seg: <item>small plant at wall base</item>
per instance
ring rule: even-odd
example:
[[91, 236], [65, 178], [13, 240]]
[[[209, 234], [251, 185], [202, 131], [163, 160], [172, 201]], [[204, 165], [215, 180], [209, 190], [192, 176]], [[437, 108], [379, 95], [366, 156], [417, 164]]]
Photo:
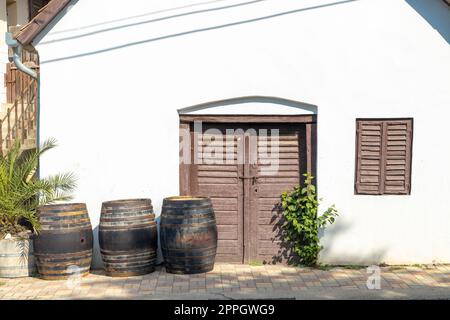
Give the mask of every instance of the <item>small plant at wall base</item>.
[[317, 265], [318, 256], [322, 248], [319, 237], [319, 230], [325, 228], [327, 224], [333, 224], [338, 213], [334, 205], [326, 209], [321, 216], [318, 215], [319, 204], [320, 200], [317, 200], [316, 189], [312, 181], [314, 177], [309, 173], [302, 174], [305, 177], [304, 186], [296, 186], [292, 192], [284, 192], [282, 195], [282, 210], [285, 222], [282, 228], [282, 236], [283, 240], [291, 244], [293, 252], [298, 256], [300, 265], [313, 266]]
[[0, 239], [2, 239], [7, 235], [16, 236], [21, 234], [30, 230], [34, 232], [39, 232], [40, 226], [36, 211], [39, 206], [53, 203], [59, 201], [64, 201], [72, 199], [70, 193], [75, 187], [75, 180], [72, 173], [59, 174], [40, 179], [37, 177], [36, 172], [40, 156], [57, 145], [55, 140], [47, 140], [40, 149], [36, 150], [21, 151], [21, 145], [19, 141], [16, 141], [13, 146], [4, 156], [0, 157]]

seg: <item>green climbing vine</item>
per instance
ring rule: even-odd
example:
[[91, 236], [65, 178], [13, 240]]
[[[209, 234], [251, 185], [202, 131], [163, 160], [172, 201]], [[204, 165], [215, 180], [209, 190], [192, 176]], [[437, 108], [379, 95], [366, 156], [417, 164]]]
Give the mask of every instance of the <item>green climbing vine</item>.
[[316, 189], [312, 181], [315, 178], [309, 173], [302, 174], [305, 178], [304, 185], [295, 187], [293, 191], [282, 193], [282, 203], [283, 215], [286, 221], [283, 226], [282, 236], [283, 240], [291, 244], [293, 252], [298, 256], [300, 265], [313, 266], [317, 265], [318, 258], [319, 254], [323, 247], [320, 245], [319, 230], [325, 228], [327, 224], [333, 224], [338, 213], [334, 205], [326, 209], [322, 215], [318, 215], [319, 202], [322, 200], [317, 198]]

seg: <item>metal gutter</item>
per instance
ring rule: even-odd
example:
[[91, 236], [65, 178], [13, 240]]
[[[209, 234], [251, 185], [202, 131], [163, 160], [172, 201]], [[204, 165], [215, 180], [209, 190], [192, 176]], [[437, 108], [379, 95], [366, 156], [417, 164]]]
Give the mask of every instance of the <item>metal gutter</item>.
[[5, 41], [7, 45], [13, 49], [13, 56], [8, 58], [10, 61], [14, 63], [19, 70], [27, 74], [33, 78], [38, 80], [38, 77], [37, 72], [26, 66], [22, 63], [22, 46], [17, 40], [13, 38], [12, 33], [6, 31], [5, 36]]

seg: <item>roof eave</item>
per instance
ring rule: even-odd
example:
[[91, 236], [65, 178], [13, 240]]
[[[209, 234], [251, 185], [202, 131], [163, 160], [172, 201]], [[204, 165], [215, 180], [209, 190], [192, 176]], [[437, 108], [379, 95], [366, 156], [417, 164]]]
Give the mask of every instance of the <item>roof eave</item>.
[[47, 5], [43, 7], [35, 17], [28, 23], [19, 30], [14, 36], [21, 44], [25, 46], [30, 45], [40, 32], [44, 30], [51, 21], [70, 3], [71, 0], [51, 0]]

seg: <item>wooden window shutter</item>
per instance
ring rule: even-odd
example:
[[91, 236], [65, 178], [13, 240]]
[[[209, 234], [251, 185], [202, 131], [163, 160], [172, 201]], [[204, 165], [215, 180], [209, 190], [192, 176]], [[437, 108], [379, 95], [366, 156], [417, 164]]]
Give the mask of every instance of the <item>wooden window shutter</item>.
[[383, 124], [382, 121], [370, 121], [357, 120], [357, 164], [356, 175], [355, 192], [358, 194], [381, 194], [382, 147]]
[[386, 194], [409, 194], [410, 192], [411, 179], [410, 175], [411, 169], [412, 130], [412, 119], [405, 120], [389, 120], [384, 122], [385, 130], [385, 136], [384, 151], [385, 155], [384, 166], [385, 175], [384, 192]]
[[357, 120], [356, 157], [355, 194], [410, 194], [411, 179], [410, 175], [411, 169], [412, 125], [412, 119], [365, 120]]

